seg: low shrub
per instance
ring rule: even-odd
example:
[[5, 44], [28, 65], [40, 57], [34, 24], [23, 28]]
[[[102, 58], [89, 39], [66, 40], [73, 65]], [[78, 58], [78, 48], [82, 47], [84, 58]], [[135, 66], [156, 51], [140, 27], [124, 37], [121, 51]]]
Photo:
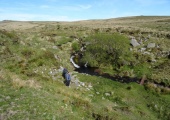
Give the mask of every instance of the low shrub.
[[129, 50], [130, 44], [129, 46], [129, 41], [127, 37], [116, 33], [114, 34], [107, 34], [99, 33], [90, 36], [86, 38], [85, 42], [90, 44], [88, 45], [87, 46], [87, 47], [83, 57], [82, 62], [85, 62], [86, 64], [87, 60], [91, 67], [92, 66], [98, 66], [98, 67], [102, 65], [102, 64], [106, 66], [110, 66], [110, 65], [114, 67], [119, 67], [123, 60], [129, 62], [130, 59], [126, 56], [132, 56], [129, 54], [131, 54]]

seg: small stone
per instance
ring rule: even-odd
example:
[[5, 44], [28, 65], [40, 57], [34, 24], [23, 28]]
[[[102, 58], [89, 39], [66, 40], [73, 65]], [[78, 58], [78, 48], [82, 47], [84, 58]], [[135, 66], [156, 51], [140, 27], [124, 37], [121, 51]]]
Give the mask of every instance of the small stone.
[[142, 53], [145, 54], [150, 55], [152, 53], [145, 51], [147, 52]]
[[91, 95], [90, 93], [89, 97], [93, 97], [92, 93]]
[[156, 47], [156, 44], [154, 43], [149, 43], [147, 46], [147, 48], [152, 48]]
[[136, 47], [140, 45], [137, 41], [136, 39], [132, 38], [130, 42], [133, 47]]
[[91, 82], [88, 86], [90, 88], [92, 88]]
[[54, 49], [58, 49], [58, 47], [56, 46], [51, 47]]
[[85, 88], [89, 91], [91, 89], [87, 88]]
[[97, 92], [95, 93], [99, 95], [101, 93]]
[[15, 105], [15, 103], [13, 102], [11, 102], [10, 105]]
[[141, 48], [140, 51], [142, 52], [146, 50], [146, 48]]
[[41, 50], [46, 51], [46, 48], [41, 48]]
[[81, 85], [84, 86], [85, 86], [85, 83], [82, 82]]
[[105, 96], [110, 96], [110, 93], [105, 93]]
[[8, 96], [7, 95], [6, 100], [9, 100], [10, 98], [10, 96]]

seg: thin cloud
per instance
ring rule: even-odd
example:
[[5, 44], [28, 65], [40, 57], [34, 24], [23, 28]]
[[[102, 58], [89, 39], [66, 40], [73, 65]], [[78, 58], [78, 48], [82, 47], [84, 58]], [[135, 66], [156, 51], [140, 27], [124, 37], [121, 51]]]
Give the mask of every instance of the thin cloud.
[[74, 21], [74, 19], [71, 19], [67, 16], [57, 16], [49, 15], [35, 14], [0, 14], [0, 16], [2, 16], [0, 19], [1, 20], [11, 20], [26, 21], [48, 21], [46, 20], [51, 21]]
[[5, 12], [18, 11], [23, 11], [31, 9], [27, 7], [25, 7], [21, 6], [23, 7], [2, 7], [2, 9], [0, 9], [0, 11]]
[[93, 5], [75, 5], [71, 6], [63, 6], [61, 9], [68, 11], [68, 10], [73, 11], [78, 11], [90, 9], [92, 6]]
[[93, 6], [91, 5], [78, 5], [78, 7], [80, 7], [82, 9], [89, 9]]
[[17, 14], [13, 13], [15, 14], [1, 14], [1, 18], [0, 19], [3, 20], [18, 20], [23, 21], [30, 20], [36, 16], [29, 14], [19, 14], [15, 13]]

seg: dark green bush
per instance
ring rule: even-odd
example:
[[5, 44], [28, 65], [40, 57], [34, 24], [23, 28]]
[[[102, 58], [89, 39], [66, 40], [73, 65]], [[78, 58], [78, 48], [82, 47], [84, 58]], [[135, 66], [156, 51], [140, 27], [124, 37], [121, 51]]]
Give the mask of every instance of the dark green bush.
[[129, 56], [130, 57], [132, 56], [129, 50], [129, 46], [130, 47], [128, 38], [122, 35], [118, 34], [114, 33], [116, 34], [95, 34], [86, 38], [86, 42], [90, 43], [87, 47], [86, 51], [82, 60], [83, 62], [87, 62], [91, 65], [89, 66], [98, 66], [103, 65], [108, 66], [119, 67], [122, 63], [123, 61], [130, 62]]

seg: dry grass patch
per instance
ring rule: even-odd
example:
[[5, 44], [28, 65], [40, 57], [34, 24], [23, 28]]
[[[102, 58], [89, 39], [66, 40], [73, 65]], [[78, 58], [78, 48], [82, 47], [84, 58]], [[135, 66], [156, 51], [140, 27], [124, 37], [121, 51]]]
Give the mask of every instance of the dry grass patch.
[[38, 89], [42, 88], [41, 87], [40, 83], [39, 83], [35, 80], [32, 79], [28, 80], [23, 80], [18, 77], [19, 76], [14, 75], [10, 78], [12, 78], [12, 84], [14, 88], [18, 88], [19, 89], [24, 87], [28, 87]]
[[14, 79], [13, 82], [13, 86], [18, 88], [19, 86], [19, 88], [24, 87], [29, 87], [37, 89], [40, 89], [42, 87], [38, 84], [40, 83], [38, 83], [34, 80], [29, 80], [25, 81], [20, 79]]

